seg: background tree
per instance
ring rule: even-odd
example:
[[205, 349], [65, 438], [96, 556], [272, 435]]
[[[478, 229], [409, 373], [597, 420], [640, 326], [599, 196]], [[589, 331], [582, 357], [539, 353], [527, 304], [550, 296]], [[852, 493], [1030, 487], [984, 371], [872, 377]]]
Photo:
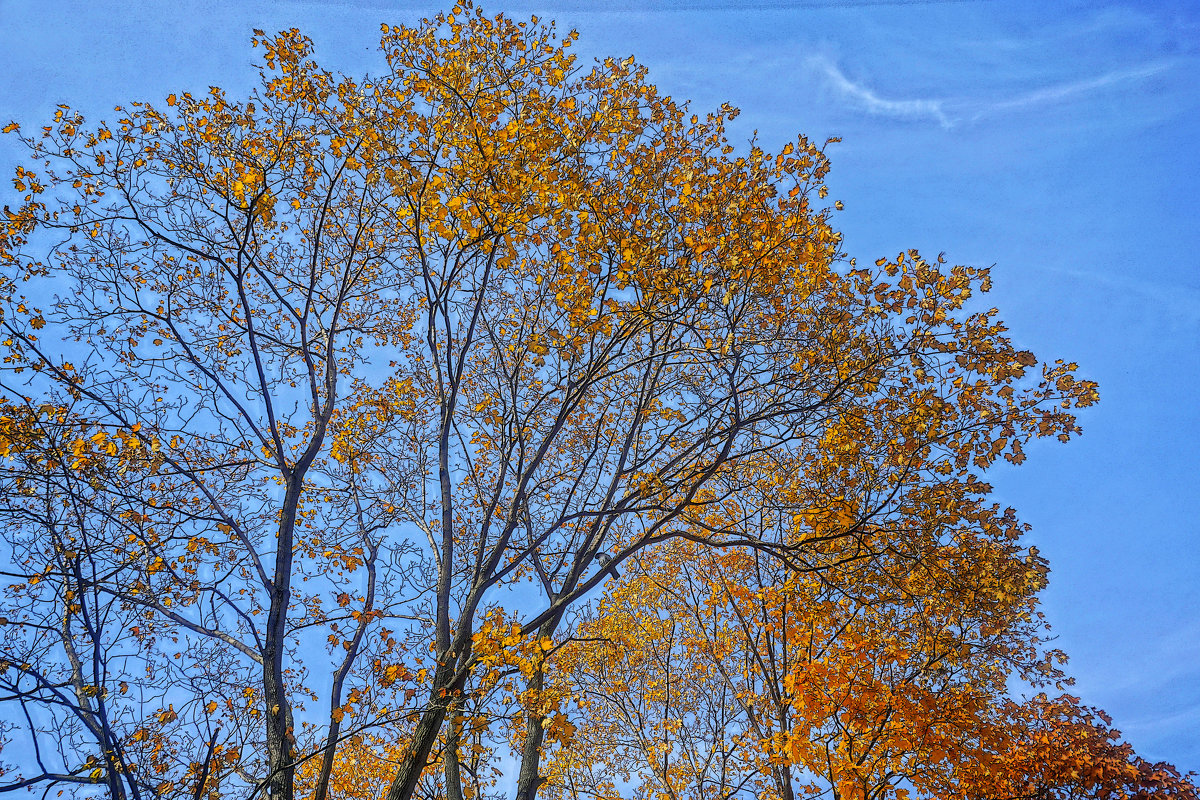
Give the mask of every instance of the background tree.
[[[824, 796], [845, 800], [918, 796], [924, 798], [1196, 798], [1196, 785], [1169, 765], [1139, 759], [1101, 711], [1080, 706], [1077, 697], [1010, 698], [1006, 683], [1016, 674], [1037, 686], [1062, 685], [1061, 654], [1043, 650], [1034, 594], [1044, 583], [1045, 564], [1013, 548], [961, 583], [944, 560], [933, 562], [939, 581], [909, 595], [908, 614], [870, 570], [857, 569], [854, 581], [829, 581], [830, 572], [802, 577], [748, 552], [682, 554], [676, 544], [644, 560], [601, 600], [560, 655], [559, 691], [572, 697], [569, 718], [570, 741], [550, 757], [547, 792], [550, 797], [773, 797]], [[987, 598], [962, 598], [962, 588], [987, 596], [1007, 584], [999, 618], [986, 613]]]
[[1079, 798], [1177, 798], [1191, 800], [1200, 796], [1193, 774], [1184, 777], [1170, 764], [1148, 762], [1135, 754], [1131, 745], [1121, 740], [1119, 731], [1111, 729], [1111, 721], [1103, 711], [1081, 705], [1079, 699], [1066, 694], [1051, 699], [1042, 693], [1021, 703], [1003, 703], [994, 717], [1001, 731], [992, 740], [1002, 744], [992, 752], [958, 762], [954, 776], [961, 778], [960, 791], [973, 798], [1004, 796], [1056, 800]]

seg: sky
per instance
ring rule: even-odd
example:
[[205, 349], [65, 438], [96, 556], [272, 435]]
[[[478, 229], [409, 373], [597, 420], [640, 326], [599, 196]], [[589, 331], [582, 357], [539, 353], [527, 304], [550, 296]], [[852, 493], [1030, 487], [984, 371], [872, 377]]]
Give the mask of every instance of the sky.
[[[1200, 225], [1200, 3], [1011, 0], [716, 0], [485, 2], [485, 11], [549, 18], [579, 31], [579, 58], [635, 55], [661, 90], [702, 113], [728, 101], [743, 111], [729, 130], [735, 145], [754, 137], [773, 150], [802, 133], [814, 141], [842, 137], [831, 149], [830, 197], [846, 204], [834, 221], [845, 234], [846, 252], [866, 262], [912, 248], [959, 263], [994, 267], [990, 298], [1018, 344], [1046, 359], [1077, 361], [1082, 375], [1100, 382], [1101, 404], [1081, 414], [1082, 439], [1032, 445], [1026, 465], [992, 472], [998, 502], [1016, 507], [1053, 572], [1043, 605], [1085, 702], [1105, 708], [1142, 756], [1200, 771], [1200, 494], [1194, 481], [1200, 470]], [[65, 102], [94, 119], [109, 117], [115, 104], [222, 86], [234, 97], [256, 81], [250, 30], [298, 27], [313, 39], [322, 66], [356, 75], [381, 71], [378, 25], [414, 23], [442, 6], [408, 0], [319, 2], [0, 0], [0, 125], [12, 119], [36, 130]], [[18, 152], [0, 138], [0, 172], [10, 175]], [[12, 189], [0, 186], [0, 202], [12, 202]]]

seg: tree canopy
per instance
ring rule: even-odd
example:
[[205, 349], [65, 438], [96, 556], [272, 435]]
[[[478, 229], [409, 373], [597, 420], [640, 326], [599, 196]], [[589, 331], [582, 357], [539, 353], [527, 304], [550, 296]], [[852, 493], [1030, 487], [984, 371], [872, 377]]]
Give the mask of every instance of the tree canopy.
[[263, 63], [259, 88], [239, 99], [217, 89], [118, 108], [115, 123], [90, 123], [66, 105], [36, 134], [8, 125], [28, 151], [0, 229], [3, 346], [0, 529], [8, 562], [0, 642], [1, 786], [120, 798], [485, 798], [505, 776], [521, 798], [925, 798], [1197, 796], [1173, 768], [1141, 761], [1098, 713], [1069, 696], [1009, 696], [1014, 677], [1044, 691], [1067, 681], [1036, 605], [1048, 572], [1013, 510], [991, 503], [985, 473], [999, 458], [1019, 465], [1031, 439], [1078, 434], [1074, 411], [1097, 401], [1097, 388], [1066, 361], [1043, 362], [1012, 344], [996, 310], [980, 304], [989, 272], [907, 252], [860, 267], [831, 223], [825, 149], [801, 137], [776, 152], [727, 140], [728, 105], [702, 117], [659, 93], [631, 57], [580, 65], [551, 23], [491, 18], [467, 3], [414, 27], [383, 27], [381, 74], [358, 79], [321, 68], [300, 31], [253, 36]]

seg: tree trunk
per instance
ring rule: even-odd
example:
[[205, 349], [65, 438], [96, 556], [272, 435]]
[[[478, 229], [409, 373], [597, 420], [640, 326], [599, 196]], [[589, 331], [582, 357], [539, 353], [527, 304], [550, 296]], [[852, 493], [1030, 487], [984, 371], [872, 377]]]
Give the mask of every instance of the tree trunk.
[[[526, 715], [526, 734], [523, 746], [515, 800], [536, 800], [537, 793], [544, 780], [540, 775], [540, 761], [545, 734], [544, 721], [540, 710]], [[538, 639], [551, 637], [556, 629], [562, 617], [560, 612], [546, 621], [538, 630]], [[538, 697], [545, 687], [544, 662], [531, 677], [528, 685]]]
[[292, 716], [283, 674], [283, 661], [287, 630], [287, 616], [291, 598], [292, 546], [295, 522], [304, 473], [292, 473], [283, 502], [276, 546], [276, 557], [262, 661], [266, 735], [268, 756], [267, 797], [271, 800], [294, 800], [295, 764], [293, 746]]
[[[537, 713], [527, 714], [526, 727], [526, 734], [523, 747], [515, 800], [536, 800], [537, 793], [544, 780], [539, 774], [541, 750], [544, 739], [544, 726], [542, 716]], [[539, 670], [531, 682], [536, 684], [539, 690], [543, 683], [542, 674]]]
[[447, 800], [464, 800], [461, 776], [461, 767], [458, 750], [461, 737], [461, 730], [462, 718], [459, 707], [455, 707], [449, 716], [444, 766], [445, 787]]
[[455, 669], [453, 663], [441, 662], [436, 669], [427, 707], [420, 717], [409, 746], [386, 795], [386, 800], [411, 800], [451, 704], [451, 693], [454, 688]]

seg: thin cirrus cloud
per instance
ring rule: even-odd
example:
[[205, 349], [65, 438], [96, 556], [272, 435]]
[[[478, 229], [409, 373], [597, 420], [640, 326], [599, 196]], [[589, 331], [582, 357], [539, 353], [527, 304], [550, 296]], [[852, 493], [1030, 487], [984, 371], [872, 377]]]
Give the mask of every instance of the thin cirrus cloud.
[[[1196, 292], [1185, 286], [1168, 286], [1148, 280], [1132, 280], [1100, 272], [1065, 268], [1047, 267], [1049, 271], [1071, 280], [1077, 281], [1091, 291], [1105, 295], [1103, 302], [1108, 308], [1117, 302], [1131, 303], [1144, 309], [1148, 313], [1147, 321], [1153, 320], [1160, 325], [1165, 319], [1176, 325], [1194, 326], [1200, 322], [1200, 299]], [[1184, 663], [1192, 664], [1190, 660]]]
[[1025, 109], [1031, 107], [1065, 101], [1123, 83], [1133, 83], [1151, 77], [1168, 69], [1170, 64], [1163, 62], [1155, 62], [1139, 66], [1110, 72], [1095, 78], [1051, 86], [1008, 99], [987, 104], [973, 115], [972, 121], [991, 114]]
[[945, 128], [953, 127], [955, 121], [950, 119], [943, 110], [943, 101], [936, 99], [915, 99], [895, 100], [882, 98], [867, 86], [851, 81], [833, 62], [823, 57], [815, 56], [809, 59], [809, 65], [821, 74], [832, 88], [849, 101], [853, 105], [873, 115], [906, 119], [932, 118]]
[[[929, 119], [946, 129], [953, 128], [965, 118], [973, 122], [988, 116], [1065, 102], [1118, 85], [1135, 83], [1166, 71], [1171, 65], [1165, 62], [1156, 62], [1110, 72], [1094, 78], [1053, 85], [1000, 100], [984, 100], [932, 98], [890, 99], [882, 97], [867, 85], [852, 80], [833, 62], [821, 55], [808, 58], [808, 65], [824, 79], [827, 84], [850, 105], [873, 116], [912, 120]], [[952, 116], [946, 107], [951, 104], [960, 108], [961, 115]]]

